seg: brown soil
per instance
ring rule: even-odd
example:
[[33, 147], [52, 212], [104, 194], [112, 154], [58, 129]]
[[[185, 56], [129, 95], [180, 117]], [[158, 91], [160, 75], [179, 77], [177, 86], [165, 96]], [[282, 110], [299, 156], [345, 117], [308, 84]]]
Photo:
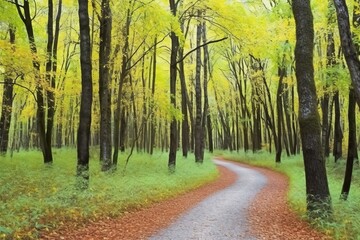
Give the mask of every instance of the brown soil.
[[[207, 185], [177, 197], [168, 200], [153, 204], [151, 206], [132, 212], [127, 213], [117, 219], [109, 218], [90, 223], [83, 227], [77, 228], [67, 224], [58, 229], [48, 232], [42, 232], [41, 239], [83, 239], [90, 240], [107, 239], [111, 240], [116, 239], [144, 239], [169, 225], [173, 221], [184, 212], [209, 195], [230, 185], [236, 181], [236, 174], [223, 167], [218, 167], [220, 172], [219, 178], [215, 181]], [[249, 218], [252, 234], [256, 236], [260, 239], [308, 239], [329, 239], [312, 229], [308, 224], [302, 221], [290, 210], [286, 200], [286, 196], [288, 188], [288, 181], [286, 177], [278, 173], [266, 169], [256, 168], [268, 178], [268, 184], [256, 197], [249, 209]], [[246, 167], [250, 166], [239, 164]]]

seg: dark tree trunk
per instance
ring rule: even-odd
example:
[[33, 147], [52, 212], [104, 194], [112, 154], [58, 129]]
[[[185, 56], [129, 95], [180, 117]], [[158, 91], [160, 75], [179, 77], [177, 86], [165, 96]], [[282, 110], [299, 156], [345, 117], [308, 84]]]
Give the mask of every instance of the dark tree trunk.
[[53, 0], [48, 0], [48, 12], [47, 35], [48, 36], [47, 43], [47, 50], [46, 73], [46, 81], [48, 82], [50, 89], [46, 90], [47, 100], [47, 126], [45, 138], [45, 145], [46, 163], [52, 163], [53, 161], [51, 145], [52, 143], [52, 131], [54, 123], [55, 107], [55, 97], [54, 93], [55, 83], [55, 77], [53, 76], [57, 73], [52, 72], [53, 58], [53, 45], [54, 41], [53, 22], [54, 18], [53, 17]]
[[279, 80], [277, 92], [277, 100], [276, 98], [277, 106], [277, 131], [278, 129], [277, 135], [277, 139], [274, 140], [277, 141], [276, 157], [275, 159], [276, 163], [280, 163], [281, 161], [282, 147], [282, 135], [283, 115], [283, 101], [282, 97], [283, 91], [283, 79], [286, 75], [286, 69], [282, 67], [279, 67]]
[[[0, 123], [0, 154], [5, 155], [8, 149], [9, 133], [11, 121], [12, 109], [14, 97], [13, 94], [13, 81], [14, 83], [13, 74], [11, 71], [6, 71], [4, 81], [3, 93], [2, 98], [1, 114]], [[12, 51], [15, 52], [15, 27], [10, 24], [9, 29], [10, 43], [12, 46]]]
[[349, 14], [345, 0], [334, 0], [335, 5], [337, 14], [338, 24], [339, 31], [341, 40], [341, 45], [346, 61], [350, 74], [355, 93], [357, 103], [360, 108], [360, 61], [358, 58], [356, 47], [353, 42], [350, 30]]
[[[195, 87], [195, 95], [196, 105], [195, 103], [196, 108], [195, 129], [195, 161], [198, 163], [202, 163], [203, 159], [201, 155], [202, 147], [203, 136], [202, 121], [202, 101], [201, 78], [201, 48], [199, 47], [201, 43], [202, 33], [202, 25], [200, 22], [197, 26], [196, 43], [197, 50], [196, 51], [196, 64]], [[201, 11], [199, 9], [198, 11], [198, 17], [202, 16], [201, 15]]]
[[[323, 98], [321, 102], [322, 114], [322, 141], [324, 153], [325, 157], [329, 157], [330, 151], [330, 127], [329, 122], [330, 124], [329, 115], [329, 103], [330, 97], [328, 91], [329, 83], [328, 79], [325, 79], [326, 83], [325, 84], [324, 94]], [[335, 53], [335, 46], [333, 34], [332, 32], [329, 32], [327, 38], [327, 67], [331, 67], [335, 65], [336, 64]], [[329, 11], [333, 11], [331, 9], [332, 4], [333, 3], [329, 2]], [[329, 17], [328, 21], [331, 21], [332, 14], [329, 14]], [[327, 78], [330, 77], [329, 74], [325, 77]]]
[[[53, 47], [52, 54], [53, 58], [52, 67], [52, 76], [51, 83], [53, 88], [55, 89], [55, 81], [57, 69], [57, 54], [59, 37], [60, 29], [60, 23], [62, 11], [62, 0], [59, 0], [58, 5], [57, 16], [55, 22], [55, 29]], [[62, 122], [63, 110], [63, 106], [60, 105], [61, 110], [60, 111], [60, 120], [57, 125], [56, 144], [59, 149], [61, 147], [62, 137]], [[51, 139], [52, 131], [54, 123], [54, 117], [52, 117], [52, 124], [48, 119], [47, 139]], [[53, 97], [53, 99], [52, 103], [54, 104], [52, 108], [53, 108], [53, 112], [52, 112], [55, 116], [55, 98], [54, 94], [49, 98]], [[68, 68], [65, 67], [65, 76], [68, 69]], [[51, 142], [48, 141], [48, 142], [51, 147]], [[51, 125], [51, 130], [50, 128]]]
[[59, 36], [60, 26], [60, 22], [62, 11], [62, 1], [59, 1], [58, 6], [57, 16], [55, 22], [55, 33], [53, 30], [53, 0], [48, 0], [48, 10], [49, 8], [48, 17], [48, 24], [47, 28], [48, 36], [47, 51], [46, 74], [46, 79], [48, 83], [50, 88], [46, 90], [47, 98], [47, 121], [45, 141], [46, 149], [46, 155], [47, 163], [53, 163], [52, 148], [52, 140], [55, 112], [55, 88], [57, 64], [57, 52]]
[[329, 157], [330, 153], [330, 138], [329, 115], [329, 94], [327, 93], [325, 93], [321, 101], [322, 117], [322, 142], [324, 154], [325, 157]]
[[122, 31], [122, 35], [124, 39], [124, 45], [122, 51], [122, 58], [121, 71], [118, 84], [118, 89], [116, 107], [114, 117], [114, 143], [113, 164], [113, 168], [116, 169], [118, 161], [118, 157], [119, 147], [121, 148], [121, 151], [125, 150], [123, 142], [125, 139], [125, 133], [124, 129], [126, 124], [124, 114], [125, 116], [125, 110], [121, 104], [123, 92], [123, 86], [125, 81], [128, 74], [127, 66], [128, 62], [129, 46], [129, 40], [130, 26], [132, 17], [131, 13], [130, 8], [127, 10], [126, 21]]
[[112, 154], [111, 129], [111, 84], [110, 65], [111, 43], [112, 15], [111, 15], [110, 0], [102, 0], [101, 5], [100, 33], [99, 60], [99, 88], [100, 110], [100, 159], [102, 167], [102, 171], [107, 171], [111, 169], [112, 165], [111, 152]]
[[78, 12], [79, 16], [80, 36], [80, 56], [82, 87], [79, 122], [79, 126], [77, 136], [77, 166], [78, 186], [80, 189], [84, 189], [88, 188], [89, 178], [89, 150], [90, 136], [91, 120], [92, 98], [92, 67], [91, 60], [90, 37], [88, 6], [88, 0], [78, 0], [79, 8]]
[[[154, 43], [153, 62], [152, 69], [153, 67], [152, 74], [152, 83], [151, 92], [153, 101], [154, 101], [155, 95], [156, 74], [157, 56], [157, 38], [155, 38]], [[156, 117], [154, 113], [152, 113], [151, 116], [150, 132], [151, 136], [150, 143], [150, 154], [153, 154], [153, 150], [155, 146], [156, 125]]]
[[33, 65], [36, 82], [36, 87], [37, 121], [37, 129], [38, 137], [43, 156], [44, 163], [51, 163], [53, 159], [49, 159], [48, 152], [49, 154], [49, 147], [52, 147], [47, 145], [45, 131], [45, 114], [43, 89], [41, 81], [40, 72], [40, 64], [37, 58], [37, 47], [35, 41], [34, 33], [32, 23], [32, 17], [30, 11], [29, 1], [24, 1], [22, 7], [17, 0], [15, 0], [15, 3], [18, 13], [24, 24], [26, 29], [31, 52], [33, 56], [32, 65]]
[[[181, 126], [182, 132], [182, 151], [183, 157], [187, 157], [189, 149], [190, 130], [189, 123], [188, 110], [187, 91], [185, 75], [184, 63], [182, 60], [179, 64], [179, 75], [181, 86], [181, 108], [183, 117], [182, 122], [182, 128]], [[179, 51], [179, 58], [182, 59], [183, 57], [183, 49], [182, 47]]]
[[344, 200], [347, 200], [349, 193], [351, 184], [353, 168], [354, 158], [357, 158], [356, 129], [356, 101], [353, 89], [351, 89], [349, 93], [349, 102], [348, 113], [349, 131], [348, 146], [348, 150], [345, 175], [344, 179], [340, 198]]
[[[209, 133], [207, 137], [208, 137], [209, 151], [211, 152], [213, 151], [212, 142], [211, 126], [207, 126], [207, 122], [210, 117], [209, 109], [208, 90], [208, 84], [209, 56], [209, 52], [208, 47], [206, 44], [204, 47], [204, 54], [203, 58], [204, 58], [203, 76], [204, 82], [203, 80], [204, 103], [202, 121], [202, 136], [203, 134], [202, 141], [201, 154], [201, 158], [204, 159], [204, 155], [206, 138], [206, 128], [209, 127], [208, 132]], [[202, 35], [203, 43], [204, 45], [207, 41], [207, 35], [206, 24], [205, 21], [202, 25]]]
[[312, 218], [324, 217], [331, 212], [331, 202], [325, 166], [325, 160], [322, 151], [320, 121], [317, 109], [317, 100], [316, 89], [314, 79], [313, 54], [314, 42], [314, 37], [313, 18], [309, 0], [293, 0], [292, 7], [296, 25], [296, 46], [295, 50], [296, 68], [296, 73], [299, 101], [299, 121], [303, 152], [306, 181], [307, 208], [309, 216]]
[[[171, 39], [171, 45], [170, 68], [170, 102], [172, 107], [176, 110], [176, 90], [177, 68], [177, 58], [179, 46], [179, 41], [178, 37], [174, 31], [171, 31], [170, 37]], [[170, 144], [169, 153], [168, 166], [170, 173], [175, 171], [176, 162], [177, 140], [178, 139], [177, 124], [175, 117], [172, 117], [170, 124]], [[177, 14], [177, 4], [179, 3], [174, 0], [169, 0], [170, 8], [172, 14], [175, 18]]]
[[253, 125], [252, 144], [252, 149], [254, 153], [260, 150], [261, 150], [261, 110], [259, 105], [255, 106], [255, 103], [253, 106]]
[[333, 154], [335, 162], [337, 162], [338, 159], [342, 157], [342, 145], [343, 133], [341, 127], [341, 121], [340, 104], [339, 91], [336, 91], [335, 95], [334, 96], [335, 116], [334, 129], [334, 139]]

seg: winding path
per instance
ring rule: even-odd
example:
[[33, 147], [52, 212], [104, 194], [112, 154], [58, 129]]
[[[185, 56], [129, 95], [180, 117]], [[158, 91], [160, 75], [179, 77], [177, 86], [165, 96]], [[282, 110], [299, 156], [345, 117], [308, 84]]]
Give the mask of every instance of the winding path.
[[247, 218], [247, 211], [250, 204], [255, 196], [265, 185], [267, 181], [264, 175], [257, 171], [229, 162], [214, 160], [217, 165], [223, 166], [236, 173], [238, 178], [234, 184], [210, 196], [197, 205], [174, 222], [166, 229], [151, 237], [151, 240], [171, 240], [175, 239], [179, 240], [202, 239], [210, 240], [211, 239], [217, 240], [226, 239], [257, 239], [250, 235]]
[[330, 238], [314, 230], [305, 222], [300, 220], [298, 216], [290, 210], [287, 202], [288, 180], [286, 176], [270, 170], [227, 161], [214, 160], [218, 167], [220, 175], [216, 181], [186, 193], [164, 201], [159, 202], [138, 210], [129, 212], [117, 218], [107, 218], [90, 222], [83, 226], [66, 224], [57, 229], [41, 233], [40, 239], [51, 240], [55, 239], [76, 240], [136, 240], [140, 239], [161, 240], [189, 240], [193, 239], [202, 240], [222, 239], [245, 240], [253, 240], [257, 239], [266, 240], [322, 240]]

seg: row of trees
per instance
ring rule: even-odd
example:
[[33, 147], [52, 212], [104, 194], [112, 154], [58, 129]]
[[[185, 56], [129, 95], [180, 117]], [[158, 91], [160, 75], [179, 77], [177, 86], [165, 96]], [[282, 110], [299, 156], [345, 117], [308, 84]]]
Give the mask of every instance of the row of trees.
[[[276, 152], [276, 162], [280, 162], [283, 151], [289, 156], [304, 152], [309, 210], [313, 210], [319, 201], [329, 203], [329, 199], [323, 153], [329, 157], [331, 141], [335, 162], [343, 155], [344, 134], [348, 134], [348, 168], [343, 193], [348, 194], [353, 158], [357, 157], [355, 102], [357, 92], [356, 67], [350, 67], [355, 91], [349, 91], [349, 77], [344, 65], [343, 54], [349, 66], [356, 66], [357, 53], [355, 44], [350, 50], [340, 47], [340, 37], [337, 32], [335, 6], [332, 1], [313, 1], [312, 8], [317, 13], [313, 21], [309, 1], [264, 1], [260, 3], [240, 3], [225, 1], [182, 0], [156, 1], [79, 1], [77, 6], [67, 1], [3, 1], [0, 7], [4, 14], [0, 18], [1, 47], [0, 58], [3, 92], [0, 125], [0, 150], [3, 154], [21, 149], [38, 148], [42, 150], [45, 163], [53, 163], [51, 147], [78, 146], [78, 174], [88, 180], [89, 145], [99, 145], [102, 171], [116, 170], [119, 153], [127, 148], [152, 154], [155, 148], [169, 152], [169, 171], [176, 169], [176, 151], [181, 148], [183, 156], [187, 157], [189, 151], [194, 152], [196, 162], [202, 163], [205, 147], [211, 151], [215, 148], [234, 150], [257, 151], [264, 149]], [[349, 24], [340, 26], [343, 46], [348, 46], [351, 41]], [[345, 3], [335, 1], [338, 10], [339, 24], [344, 24], [347, 16], [343, 16]], [[357, 37], [358, 5], [356, 0], [353, 15], [353, 36]], [[347, 132], [344, 122], [349, 113]], [[317, 111], [321, 105], [321, 120]]]

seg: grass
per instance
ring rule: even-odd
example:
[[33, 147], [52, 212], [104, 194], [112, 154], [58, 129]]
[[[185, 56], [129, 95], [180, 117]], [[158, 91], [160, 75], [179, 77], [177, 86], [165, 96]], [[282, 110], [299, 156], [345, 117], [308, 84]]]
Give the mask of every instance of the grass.
[[157, 152], [152, 156], [145, 154], [134, 154], [129, 163], [125, 175], [122, 171], [124, 164], [125, 155], [121, 155], [117, 172], [111, 174], [101, 172], [99, 163], [97, 159], [98, 153], [96, 149], [92, 149], [91, 154], [92, 158], [90, 162], [90, 182], [89, 189], [85, 191], [75, 190], [76, 149], [55, 149], [54, 154], [54, 162], [52, 166], [45, 166], [42, 162], [41, 153], [34, 151], [14, 153], [13, 158], [5, 157], [0, 158], [1, 165], [0, 172], [0, 239], [37, 239], [39, 230], [46, 228], [50, 229], [67, 222], [74, 224], [81, 224], [90, 220], [94, 220], [109, 216], [116, 217], [127, 211], [142, 207], [154, 202], [171, 197], [199, 186], [215, 179], [218, 174], [214, 164], [209, 160], [210, 156], [206, 157], [203, 165], [196, 165], [191, 155], [187, 160], [178, 155], [175, 174], [169, 174], [167, 166], [168, 153]]
[[[360, 212], [358, 210], [360, 195], [360, 166], [354, 165], [352, 185], [349, 196], [347, 201], [340, 200], [340, 195], [345, 169], [345, 160], [342, 160], [336, 164], [332, 162], [332, 157], [327, 162], [327, 169], [330, 191], [332, 197], [333, 211], [333, 218], [329, 221], [318, 219], [311, 223], [318, 229], [333, 237], [334, 239], [349, 240], [355, 240], [360, 239]], [[255, 154], [242, 152], [218, 152], [214, 154], [230, 159], [253, 165], [269, 168], [286, 174], [289, 178], [290, 187], [288, 195], [288, 200], [293, 210], [299, 214], [302, 218], [306, 219], [305, 177], [302, 156], [286, 157], [283, 156], [281, 164], [275, 164], [275, 155], [267, 152], [260, 152]]]

